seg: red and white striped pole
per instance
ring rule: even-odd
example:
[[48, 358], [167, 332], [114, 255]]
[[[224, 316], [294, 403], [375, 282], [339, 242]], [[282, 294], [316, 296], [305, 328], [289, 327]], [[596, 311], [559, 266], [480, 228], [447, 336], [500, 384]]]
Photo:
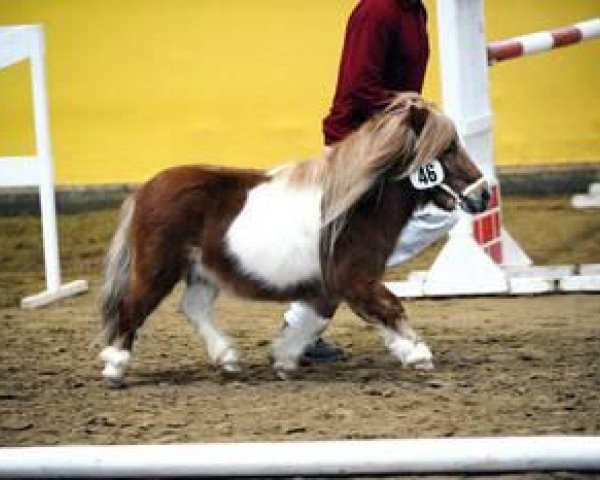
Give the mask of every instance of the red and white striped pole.
[[[492, 202], [489, 210], [474, 217], [464, 216], [452, 231], [448, 240], [428, 271], [411, 273], [407, 282], [396, 282], [395, 293], [402, 296], [418, 296], [418, 291], [427, 296], [451, 296], [455, 295], [541, 293], [555, 290], [557, 274], [551, 272], [547, 274], [531, 270], [533, 262], [502, 225], [501, 193], [496, 171], [493, 143], [493, 116], [489, 92], [489, 65], [508, 59], [550, 50], [600, 36], [600, 17], [548, 32], [541, 32], [489, 44], [485, 39], [484, 0], [438, 0], [436, 4], [438, 23], [442, 93], [444, 110], [454, 121], [465, 147], [493, 188]], [[574, 278], [585, 291], [594, 291], [588, 279]], [[565, 291], [577, 291], [568, 285], [572, 278], [567, 274], [559, 287]]]
[[596, 18], [589, 20], [577, 23], [573, 25], [549, 31], [542, 31], [488, 44], [487, 48], [488, 60], [490, 64], [522, 56], [530, 55], [574, 44], [589, 39], [600, 36], [600, 18]]
[[[543, 52], [578, 43], [585, 40], [600, 36], [600, 17], [562, 28], [534, 33], [491, 43], [487, 45], [487, 52], [488, 64], [492, 65], [502, 61]], [[500, 190], [498, 185], [494, 185], [491, 205], [487, 211], [473, 217], [473, 234], [475, 239], [489, 256], [497, 263], [503, 264], [507, 256], [504, 251], [501, 218], [501, 209]]]

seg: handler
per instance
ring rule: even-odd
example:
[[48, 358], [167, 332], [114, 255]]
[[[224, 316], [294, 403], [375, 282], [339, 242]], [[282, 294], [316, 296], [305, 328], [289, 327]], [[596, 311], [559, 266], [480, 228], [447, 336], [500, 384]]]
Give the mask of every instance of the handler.
[[[427, 30], [427, 12], [421, 0], [359, 0], [348, 21], [335, 94], [330, 112], [323, 122], [323, 129], [326, 155], [333, 145], [355, 130], [374, 114], [384, 109], [393, 95], [400, 91], [413, 91], [421, 94], [429, 55], [429, 44]], [[456, 212], [447, 212], [430, 203], [416, 212], [401, 233], [394, 251], [388, 261], [388, 266], [396, 266], [412, 258], [451, 229], [458, 219]], [[310, 361], [336, 361], [343, 359], [343, 350], [319, 337], [304, 353], [304, 359]], [[284, 328], [302, 328], [303, 322], [314, 321], [315, 313], [309, 305], [302, 302], [293, 302], [284, 315]], [[323, 318], [323, 331], [328, 325], [334, 310], [328, 318]]]

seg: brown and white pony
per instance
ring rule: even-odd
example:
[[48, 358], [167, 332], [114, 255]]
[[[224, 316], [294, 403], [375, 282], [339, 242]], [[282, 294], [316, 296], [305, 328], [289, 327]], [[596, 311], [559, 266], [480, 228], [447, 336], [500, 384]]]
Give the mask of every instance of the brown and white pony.
[[[205, 338], [209, 358], [227, 372], [239, 369], [238, 355], [230, 339], [215, 326], [212, 317], [213, 305], [221, 291], [248, 299], [282, 301], [302, 300], [313, 307], [314, 319], [303, 329], [284, 328], [273, 344], [272, 354], [276, 371], [294, 370], [303, 350], [322, 326], [322, 316], [342, 301], [366, 321], [380, 326], [388, 349], [406, 365], [431, 368], [431, 352], [411, 329], [400, 301], [380, 283], [388, 259], [404, 225], [417, 207], [431, 201], [447, 211], [460, 206], [471, 213], [485, 210], [487, 202], [487, 188], [481, 174], [459, 142], [453, 123], [448, 117], [416, 93], [400, 93], [385, 110], [337, 145], [327, 157], [289, 165], [272, 172], [198, 166], [178, 166], [161, 172], [145, 184], [123, 204], [120, 223], [107, 256], [105, 281], [102, 293], [102, 311], [107, 344], [100, 356], [106, 365], [103, 374], [108, 381], [120, 382], [130, 361], [135, 332], [180, 279], [186, 280], [182, 309]], [[408, 176], [432, 160], [436, 158], [443, 169], [444, 182], [432, 188], [415, 189]]]

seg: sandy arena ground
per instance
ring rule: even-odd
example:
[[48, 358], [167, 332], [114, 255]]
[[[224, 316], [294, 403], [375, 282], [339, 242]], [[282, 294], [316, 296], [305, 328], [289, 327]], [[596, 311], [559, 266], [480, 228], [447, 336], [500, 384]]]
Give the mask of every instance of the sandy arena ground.
[[[242, 440], [354, 439], [386, 437], [440, 437], [478, 435], [563, 434], [600, 434], [600, 295], [578, 294], [512, 298], [481, 298], [408, 301], [406, 306], [417, 330], [426, 338], [435, 353], [436, 369], [428, 373], [403, 369], [384, 349], [377, 332], [343, 308], [327, 336], [345, 348], [348, 358], [344, 363], [305, 366], [294, 380], [284, 382], [273, 379], [267, 356], [269, 341], [279, 329], [284, 305], [248, 303], [222, 298], [218, 308], [219, 322], [238, 344], [246, 371], [236, 379], [225, 379], [207, 362], [202, 343], [178, 311], [179, 289], [153, 314], [140, 334], [127, 389], [107, 391], [102, 384], [95, 340], [99, 331], [97, 299], [102, 257], [116, 221], [116, 210], [60, 217], [60, 232], [65, 278], [87, 278], [93, 287], [89, 293], [38, 311], [23, 311], [16, 307], [21, 296], [42, 290], [42, 263], [38, 220], [31, 218], [0, 218], [0, 445], [200, 442]], [[565, 198], [527, 199], [506, 199], [505, 222], [537, 264], [600, 263], [600, 210], [573, 211]], [[389, 273], [390, 278], [402, 277], [408, 270], [428, 265], [438, 246], [407, 266]]]

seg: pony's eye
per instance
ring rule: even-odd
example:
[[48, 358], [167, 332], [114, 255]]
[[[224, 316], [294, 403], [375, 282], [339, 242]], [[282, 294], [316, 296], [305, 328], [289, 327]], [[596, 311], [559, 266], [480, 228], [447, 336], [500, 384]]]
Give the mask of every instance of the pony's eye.
[[449, 145], [445, 152], [447, 154], [456, 154], [458, 151], [458, 144], [456, 140], [453, 140]]

